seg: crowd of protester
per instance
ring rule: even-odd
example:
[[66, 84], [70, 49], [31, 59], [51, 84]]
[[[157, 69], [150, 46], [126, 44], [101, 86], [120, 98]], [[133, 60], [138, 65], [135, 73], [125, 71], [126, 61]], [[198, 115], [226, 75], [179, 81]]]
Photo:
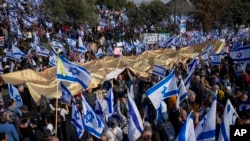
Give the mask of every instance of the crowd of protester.
[[[141, 77], [139, 73], [133, 75], [134, 97], [143, 122], [144, 130], [138, 141], [171, 141], [177, 136], [190, 111], [194, 111], [194, 127], [199, 122], [209, 109], [213, 98], [217, 94], [217, 116], [216, 123], [217, 125], [216, 134], [218, 138], [219, 129], [225, 105], [228, 98], [239, 115], [236, 124], [250, 124], [250, 114], [249, 109], [242, 108], [242, 104], [250, 104], [249, 98], [250, 94], [250, 68], [249, 64], [238, 76], [236, 66], [228, 54], [224, 56], [220, 65], [212, 65], [208, 62], [201, 61], [193, 74], [188, 93], [188, 99], [180, 103], [180, 107], [176, 110], [176, 96], [171, 97], [164, 100], [167, 106], [167, 112], [163, 113], [161, 123], [156, 123], [156, 111], [151, 102], [145, 95], [146, 90], [151, 87], [159, 81], [156, 76]], [[111, 86], [114, 88], [114, 95], [115, 107], [117, 107], [116, 113], [112, 117], [106, 121], [107, 127], [103, 132], [101, 139], [98, 139], [85, 131], [81, 139], [77, 138], [76, 130], [71, 121], [71, 103], [64, 103], [60, 101], [57, 105], [54, 99], [49, 99], [44, 96], [41, 97], [39, 104], [34, 106], [34, 103], [28, 89], [21, 86], [17, 87], [23, 99], [24, 106], [16, 109], [15, 102], [12, 98], [4, 101], [3, 97], [0, 101], [0, 140], [5, 141], [58, 141], [96, 140], [107, 141], [128, 141], [127, 95], [130, 79], [126, 71], [119, 75], [117, 79], [106, 81], [95, 88], [89, 88], [88, 90], [81, 92], [93, 109], [95, 110], [97, 95], [103, 100], [105, 95]], [[29, 28], [25, 27], [20, 21], [20, 28], [25, 37], [21, 39], [17, 38], [17, 34], [10, 32], [10, 24], [7, 17], [7, 9], [2, 9], [0, 28], [1, 27], [0, 33], [2, 46], [2, 61], [3, 73], [9, 73], [12, 60], [7, 59], [4, 52], [12, 46], [17, 40], [19, 48], [25, 52], [28, 52], [30, 43], [35, 42], [35, 36], [39, 36], [40, 42], [49, 46], [53, 37], [65, 42], [68, 37], [77, 39], [80, 35], [84, 43], [89, 49], [86, 53], [80, 55], [76, 53], [68, 51], [67, 54], [71, 61], [85, 62], [97, 59], [95, 55], [98, 49], [91, 49], [90, 45], [95, 42], [105, 53], [112, 44], [115, 37], [130, 36], [134, 33], [144, 32], [143, 28], [133, 32], [122, 22], [117, 22], [116, 26], [104, 26], [97, 30], [97, 28], [87, 28], [87, 24], [73, 24], [67, 23], [54, 25], [53, 28], [46, 27], [45, 19], [41, 18]], [[14, 72], [28, 68], [31, 68], [37, 71], [42, 71], [49, 67], [49, 63], [48, 57], [39, 56], [34, 52], [30, 52], [27, 58], [23, 58], [20, 62], [15, 62]], [[175, 65], [175, 73], [178, 85], [181, 79], [185, 79], [188, 73], [187, 66], [188, 62], [180, 62]], [[115, 12], [106, 13], [102, 10], [100, 14], [102, 18], [115, 17], [111, 19], [123, 22], [122, 15]], [[23, 3], [24, 12], [19, 11], [20, 14], [30, 13], [32, 10], [38, 10], [29, 3]], [[76, 102], [80, 112], [81, 110], [81, 94], [75, 96]], [[0, 84], [1, 91], [8, 89], [1, 77]], [[134, 50], [130, 54], [136, 54]], [[57, 122], [57, 130], [54, 124]], [[54, 115], [58, 113], [58, 118]]]

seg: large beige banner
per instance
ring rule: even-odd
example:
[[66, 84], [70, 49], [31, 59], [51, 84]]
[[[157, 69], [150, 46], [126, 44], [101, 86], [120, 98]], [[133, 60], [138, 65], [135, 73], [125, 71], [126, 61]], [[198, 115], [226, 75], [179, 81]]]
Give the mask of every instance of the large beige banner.
[[[171, 68], [174, 63], [180, 62], [184, 62], [189, 59], [197, 55], [204, 50], [205, 47], [209, 44], [214, 44], [214, 53], [219, 53], [225, 46], [224, 42], [218, 41], [209, 41], [204, 43], [194, 46], [185, 47], [178, 51], [170, 49], [146, 51], [140, 55], [136, 56], [125, 56], [121, 58], [116, 58], [113, 56], [108, 56], [100, 60], [95, 60], [85, 63], [78, 63], [87, 69], [91, 73], [92, 81], [89, 88], [93, 88], [97, 87], [99, 83], [103, 82], [105, 79], [107, 74], [119, 68], [129, 68], [132, 72], [142, 74], [140, 75], [146, 77], [151, 75], [153, 65], [164, 66], [162, 67]], [[56, 87], [58, 83], [56, 77], [56, 67], [51, 67], [42, 72], [36, 72], [30, 69], [14, 72], [2, 75], [3, 78], [6, 83], [10, 83], [14, 85], [19, 85], [24, 84], [28, 87], [31, 94], [35, 102], [39, 101], [41, 95], [45, 95], [51, 98], [61, 97], [60, 87]], [[65, 83], [74, 96], [83, 90], [81, 86], [75, 83]], [[57, 94], [57, 89], [59, 91]]]

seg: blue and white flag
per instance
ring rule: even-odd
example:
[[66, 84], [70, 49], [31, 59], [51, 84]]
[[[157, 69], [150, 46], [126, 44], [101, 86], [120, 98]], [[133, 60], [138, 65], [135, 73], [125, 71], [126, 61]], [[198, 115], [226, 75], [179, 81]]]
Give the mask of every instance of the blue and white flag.
[[247, 68], [248, 61], [244, 61], [246, 62], [238, 62], [236, 65], [236, 75], [239, 76], [241, 75], [243, 70], [246, 70], [246, 66]]
[[229, 99], [228, 99], [225, 107], [223, 115], [221, 124], [220, 129], [220, 131], [218, 141], [229, 141], [230, 135], [230, 125], [234, 125], [237, 117], [239, 117], [231, 103]]
[[19, 28], [16, 28], [17, 32], [15, 33], [19, 40], [20, 39], [24, 39], [25, 37], [21, 31], [20, 32]]
[[64, 45], [65, 44], [61, 41], [53, 38], [52, 41], [52, 46], [62, 48]]
[[128, 96], [128, 137], [130, 141], [136, 141], [141, 135], [144, 129], [141, 116], [140, 115], [134, 100], [131, 97], [129, 93]]
[[166, 44], [165, 42], [165, 47], [167, 47], [171, 46], [174, 39], [176, 35], [173, 36], [167, 39]]
[[114, 94], [112, 86], [108, 91], [104, 98], [107, 102], [107, 113], [109, 116], [109, 117], [113, 114], [114, 110]]
[[23, 102], [22, 97], [21, 97], [19, 92], [17, 88], [11, 84], [9, 82], [8, 84], [8, 88], [11, 100], [12, 99], [14, 99], [15, 103], [16, 101], [16, 106], [19, 107], [23, 106]]
[[97, 98], [96, 99], [95, 112], [100, 118], [104, 118], [104, 111], [102, 106], [101, 101], [98, 94], [96, 92], [96, 96]]
[[58, 48], [66, 55], [67, 53], [66, 49], [64, 47], [64, 43], [59, 40], [53, 38], [52, 41], [52, 48], [57, 49], [55, 48], [59, 49]]
[[191, 74], [190, 72], [186, 78], [185, 77], [184, 84], [186, 88], [186, 90], [188, 90], [190, 86], [191, 79], [193, 75], [193, 72], [191, 72]]
[[82, 53], [85, 53], [89, 50], [85, 47], [87, 46], [84, 46], [83, 42], [81, 37], [79, 35], [78, 42], [78, 51]]
[[72, 38], [67, 38], [67, 42], [69, 46], [74, 46], [75, 48], [76, 44], [76, 40]]
[[84, 89], [87, 89], [91, 81], [91, 77], [89, 72], [86, 69], [79, 65], [77, 65], [73, 63], [61, 56], [59, 56], [57, 60], [57, 79], [64, 81], [72, 82], [76, 82], [80, 84]]
[[163, 113], [167, 113], [167, 106], [164, 100], [162, 100], [160, 106], [157, 110], [156, 118], [157, 124], [158, 125], [160, 125], [162, 122], [162, 117]]
[[209, 110], [205, 116], [204, 116], [202, 120], [200, 120], [195, 129], [196, 139], [198, 141], [208, 141], [215, 140], [216, 136], [216, 110], [217, 100], [215, 96], [213, 100], [213, 101]]
[[78, 109], [75, 102], [72, 102], [72, 108], [71, 119], [71, 123], [75, 126], [77, 133], [78, 138], [80, 139], [82, 136], [84, 132], [84, 126], [81, 114]]
[[209, 59], [208, 53], [205, 51], [203, 52], [199, 55], [201, 59], [203, 59], [204, 62], [208, 61]]
[[161, 101], [164, 99], [178, 94], [178, 90], [175, 75], [175, 71], [172, 71], [169, 75], [162, 80], [146, 91], [146, 95], [151, 101], [155, 108], [157, 110], [160, 105]]
[[36, 50], [37, 54], [41, 56], [48, 57], [50, 55], [50, 51], [45, 47], [40, 44], [37, 44], [36, 46]]
[[67, 43], [70, 47], [71, 51], [76, 52], [78, 51], [76, 45], [76, 40], [72, 38], [67, 38]]
[[57, 54], [54, 48], [51, 48], [49, 59], [49, 65], [52, 66], [56, 66], [57, 62]]
[[12, 48], [12, 52], [14, 57], [17, 58], [21, 59], [21, 57], [26, 58], [27, 58], [27, 55], [23, 52], [16, 46], [13, 45]]
[[176, 141], [196, 141], [195, 131], [194, 129], [193, 116], [193, 112], [190, 112], [186, 120], [182, 126], [176, 139]]
[[15, 68], [15, 64], [12, 60], [10, 68], [10, 72], [13, 72]]
[[221, 54], [212, 54], [208, 57], [210, 58], [210, 63], [213, 65], [220, 65], [221, 63]]
[[83, 119], [84, 127], [89, 133], [98, 138], [101, 138], [102, 134], [102, 132], [105, 126], [104, 125], [102, 121], [95, 113], [87, 102], [85, 98], [83, 97], [85, 96], [82, 96], [82, 100], [83, 114]]
[[188, 73], [193, 73], [196, 68], [196, 67], [199, 63], [199, 61], [197, 57], [194, 57], [190, 62], [188, 65]]
[[245, 46], [237, 48], [236, 50], [232, 50], [230, 51], [230, 55], [232, 58], [234, 62], [239, 62], [250, 61], [250, 52], [249, 54], [250, 50], [250, 44], [249, 46]]
[[47, 23], [45, 23], [47, 28], [51, 29], [52, 27], [52, 22], [48, 21], [45, 22]]
[[2, 61], [0, 64], [0, 74], [4, 74], [3, 73]]
[[66, 103], [70, 102], [73, 98], [72, 94], [71, 93], [67, 87], [61, 82], [60, 83], [62, 95], [61, 98], [62, 103]]
[[178, 93], [176, 103], [176, 108], [178, 109], [179, 108], [179, 104], [187, 98], [187, 89], [186, 88], [183, 80], [181, 80], [179, 85], [178, 88]]
[[209, 54], [213, 54], [214, 49], [213, 44], [208, 44], [206, 48], [205, 48], [203, 52], [207, 52]]
[[103, 56], [104, 56], [104, 54], [102, 50], [102, 48], [99, 48], [96, 53], [95, 56], [95, 57], [99, 58]]

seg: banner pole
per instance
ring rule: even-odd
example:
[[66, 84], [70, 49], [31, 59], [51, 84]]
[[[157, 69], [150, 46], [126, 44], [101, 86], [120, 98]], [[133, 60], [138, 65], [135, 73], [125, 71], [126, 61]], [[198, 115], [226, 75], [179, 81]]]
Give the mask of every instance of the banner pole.
[[59, 93], [58, 95], [59, 91], [59, 87], [58, 82], [59, 82], [57, 79], [56, 83], [57, 81], [57, 92], [56, 96], [57, 94], [56, 99], [56, 106], [55, 111], [56, 111], [55, 115], [56, 113], [55, 118], [55, 136], [57, 136], [57, 129], [58, 123], [57, 125], [58, 114], [57, 110], [58, 106], [58, 99]]

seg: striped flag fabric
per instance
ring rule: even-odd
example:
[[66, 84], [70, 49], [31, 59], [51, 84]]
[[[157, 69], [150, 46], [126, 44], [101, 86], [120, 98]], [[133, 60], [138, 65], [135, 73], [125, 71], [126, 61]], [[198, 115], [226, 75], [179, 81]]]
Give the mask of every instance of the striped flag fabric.
[[134, 100], [131, 97], [129, 93], [128, 96], [128, 137], [130, 141], [136, 141], [141, 135], [144, 129], [141, 116], [140, 115]]
[[169, 75], [159, 82], [146, 91], [146, 96], [150, 99], [152, 103], [156, 110], [160, 105], [161, 101], [166, 98], [170, 97], [174, 95], [177, 95], [178, 93], [177, 83], [176, 82], [175, 71], [173, 70]]
[[16, 101], [16, 106], [19, 107], [23, 106], [23, 101], [21, 96], [17, 88], [11, 84], [9, 82], [8, 84], [8, 88], [11, 100], [12, 99], [14, 99], [15, 103]]
[[81, 113], [79, 111], [76, 105], [75, 101], [73, 102], [72, 103], [72, 108], [71, 119], [71, 123], [75, 126], [77, 133], [78, 138], [80, 139], [82, 136], [84, 132], [84, 126]]
[[71, 82], [76, 82], [80, 84], [84, 89], [87, 89], [91, 81], [91, 77], [89, 72], [86, 69], [79, 65], [77, 65], [71, 62], [65, 58], [61, 56], [58, 56], [57, 63], [57, 79], [59, 80]]

